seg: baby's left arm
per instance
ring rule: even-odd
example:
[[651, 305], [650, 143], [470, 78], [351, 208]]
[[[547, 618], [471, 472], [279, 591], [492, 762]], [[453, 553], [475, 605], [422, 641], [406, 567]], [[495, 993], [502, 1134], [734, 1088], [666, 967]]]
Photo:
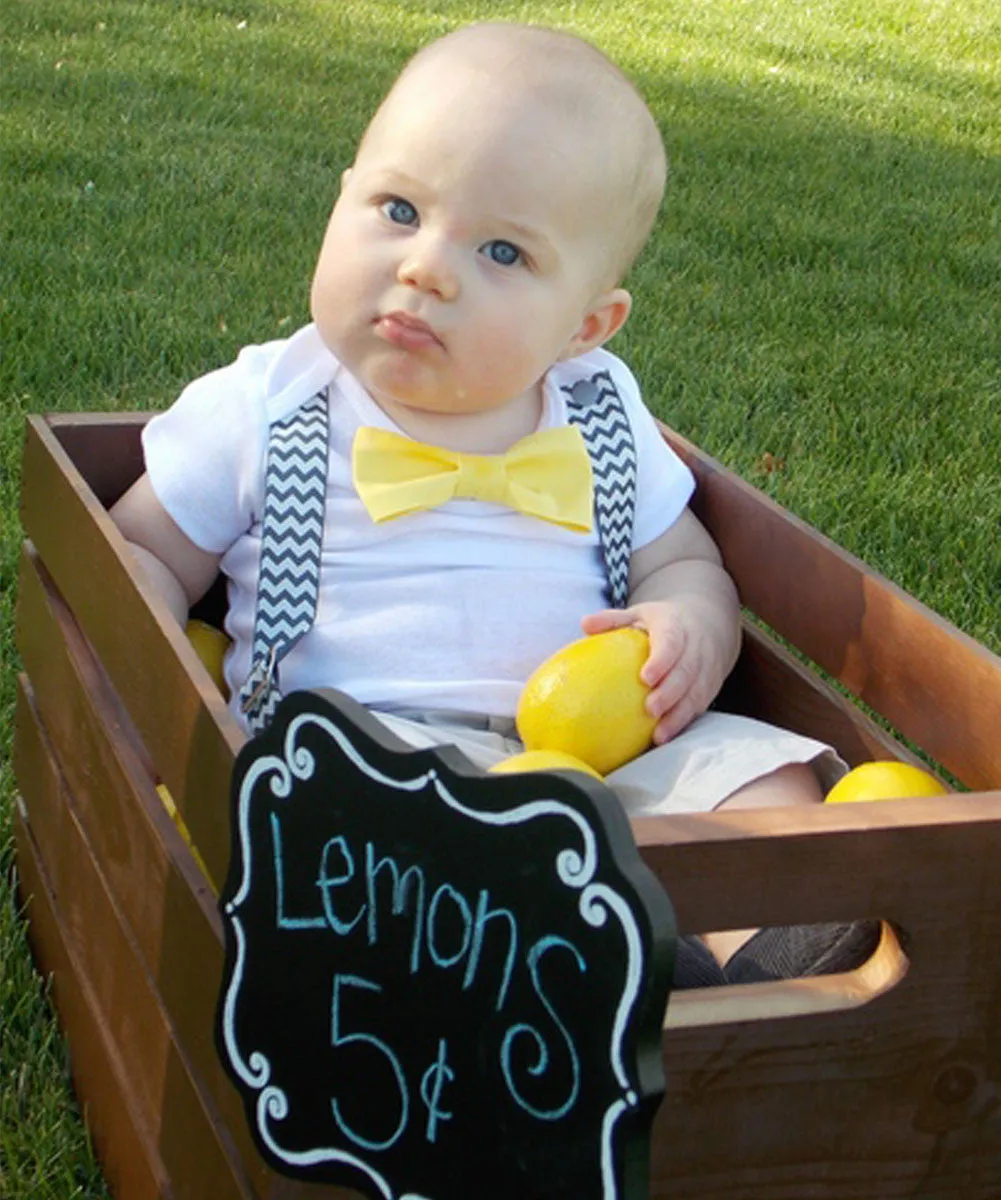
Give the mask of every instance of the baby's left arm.
[[658, 720], [653, 739], [659, 745], [673, 738], [710, 705], [736, 661], [740, 645], [740, 607], [735, 586], [723, 567], [721, 556], [711, 537], [692, 512], [686, 508], [681, 517], [662, 535], [633, 554], [630, 565], [630, 604], [624, 609], [608, 609], [583, 617], [582, 628], [589, 635], [628, 625], [646, 630], [650, 640], [650, 655], [641, 672], [641, 679], [652, 689], [647, 701], [647, 710]]

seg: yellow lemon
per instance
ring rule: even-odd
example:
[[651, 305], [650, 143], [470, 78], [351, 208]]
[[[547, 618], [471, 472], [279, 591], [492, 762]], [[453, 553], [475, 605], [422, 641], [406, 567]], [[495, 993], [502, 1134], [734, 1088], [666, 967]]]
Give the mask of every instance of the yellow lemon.
[[915, 766], [894, 761], [875, 761], [864, 763], [850, 771], [838, 781], [825, 798], [828, 803], [867, 801], [896, 798], [934, 796], [948, 794], [948, 789], [936, 778]]
[[489, 769], [491, 773], [514, 773], [558, 769], [570, 769], [584, 772], [600, 780], [602, 776], [584, 761], [564, 752], [551, 750], [530, 750], [501, 761]]
[[167, 787], [162, 783], [157, 786], [157, 792], [167, 812], [188, 846], [192, 847], [193, 843], [188, 829]]
[[649, 748], [656, 721], [643, 708], [649, 691], [638, 675], [650, 652], [647, 632], [634, 628], [620, 628], [585, 637], [562, 648], [539, 666], [526, 682], [516, 713], [517, 728], [526, 750], [560, 751], [582, 760], [603, 777]]
[[205, 864], [194, 844], [189, 830], [174, 802], [171, 794], [165, 785], [161, 783], [155, 788], [167, 812], [192, 854], [200, 870], [214, 890], [216, 890]]
[[224, 658], [230, 642], [227, 636], [220, 630], [199, 619], [192, 619], [187, 622], [185, 633], [215, 683], [224, 696], [228, 695], [223, 669]]

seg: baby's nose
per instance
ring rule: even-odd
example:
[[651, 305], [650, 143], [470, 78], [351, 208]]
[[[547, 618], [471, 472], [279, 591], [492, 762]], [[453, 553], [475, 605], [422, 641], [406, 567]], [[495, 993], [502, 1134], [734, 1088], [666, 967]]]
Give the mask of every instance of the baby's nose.
[[455, 299], [459, 291], [458, 273], [447, 248], [439, 239], [417, 239], [411, 243], [409, 253], [400, 264], [398, 278], [400, 282], [445, 300]]

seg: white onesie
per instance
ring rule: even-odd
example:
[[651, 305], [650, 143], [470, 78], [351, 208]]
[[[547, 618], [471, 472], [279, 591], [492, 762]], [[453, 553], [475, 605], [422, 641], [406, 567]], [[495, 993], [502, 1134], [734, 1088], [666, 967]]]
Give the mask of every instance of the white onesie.
[[[525, 679], [552, 652], [581, 635], [580, 617], [606, 607], [604, 570], [599, 556], [597, 532], [575, 533], [493, 504], [464, 499], [375, 526], [351, 483], [351, 448], [357, 429], [364, 424], [400, 431], [308, 326], [288, 340], [245, 349], [234, 363], [192, 382], [171, 408], [148, 423], [142, 440], [152, 489], [169, 515], [197, 546], [222, 556], [221, 568], [229, 583], [227, 681], [235, 697], [249, 670], [256, 595], [268, 427], [329, 385], [330, 449], [319, 600], [315, 625], [281, 663], [281, 691], [335, 686], [367, 706], [390, 710], [457, 710], [512, 717]], [[562, 388], [604, 369], [612, 375], [632, 428], [638, 459], [634, 550], [656, 539], [679, 518], [695, 486], [690, 472], [664, 442], [625, 364], [605, 350], [554, 366], [546, 377], [540, 430], [568, 423]]]

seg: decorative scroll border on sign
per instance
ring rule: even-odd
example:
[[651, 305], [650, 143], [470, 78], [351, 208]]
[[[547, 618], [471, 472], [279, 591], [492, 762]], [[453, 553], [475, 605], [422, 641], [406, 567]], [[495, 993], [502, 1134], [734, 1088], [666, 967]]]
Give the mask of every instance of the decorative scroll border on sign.
[[[321, 732], [365, 776], [383, 787], [416, 794], [429, 787], [450, 810], [468, 820], [489, 826], [510, 827], [553, 816], [569, 821], [577, 846], [569, 843], [556, 854], [552, 864], [553, 876], [563, 887], [579, 894], [577, 909], [582, 920], [592, 928], [603, 928], [611, 915], [622, 930], [623, 944], [621, 993], [610, 1032], [608, 1054], [621, 1093], [606, 1107], [601, 1122], [600, 1160], [602, 1200], [615, 1200], [618, 1195], [613, 1141], [618, 1121], [651, 1096], [641, 1096], [630, 1082], [625, 1060], [625, 1038], [641, 992], [644, 966], [643, 936], [627, 900], [611, 886], [594, 879], [601, 857], [597, 838], [585, 815], [556, 798], [536, 798], [501, 811], [483, 811], [468, 806], [455, 795], [434, 765], [402, 779], [377, 768], [334, 720], [313, 710], [293, 715], [286, 728], [280, 754], [268, 754], [255, 759], [240, 784], [234, 807], [241, 872], [228, 883], [221, 910], [232, 937], [229, 974], [220, 997], [219, 1030], [229, 1068], [248, 1092], [257, 1094], [255, 1114], [257, 1136], [275, 1158], [296, 1173], [324, 1164], [342, 1164], [364, 1174], [385, 1200], [432, 1200], [413, 1191], [399, 1192], [377, 1168], [346, 1148], [320, 1145], [306, 1150], [291, 1150], [282, 1144], [276, 1126], [291, 1114], [289, 1096], [272, 1081], [272, 1064], [262, 1050], [242, 1051], [236, 1032], [236, 1013], [247, 965], [247, 935], [239, 912], [251, 892], [255, 866], [250, 824], [253, 800], [265, 786], [277, 801], [289, 800], [298, 781], [312, 780], [317, 766], [317, 754], [300, 743], [304, 731]], [[415, 753], [397, 743], [405, 752], [394, 757], [402, 773]], [[380, 726], [378, 740], [388, 744], [397, 740]], [[364, 713], [361, 719], [371, 731], [371, 714]], [[510, 1094], [521, 1103], [509, 1079]], [[671, 907], [664, 896], [664, 909], [669, 915]], [[324, 694], [344, 703], [337, 693]]]

